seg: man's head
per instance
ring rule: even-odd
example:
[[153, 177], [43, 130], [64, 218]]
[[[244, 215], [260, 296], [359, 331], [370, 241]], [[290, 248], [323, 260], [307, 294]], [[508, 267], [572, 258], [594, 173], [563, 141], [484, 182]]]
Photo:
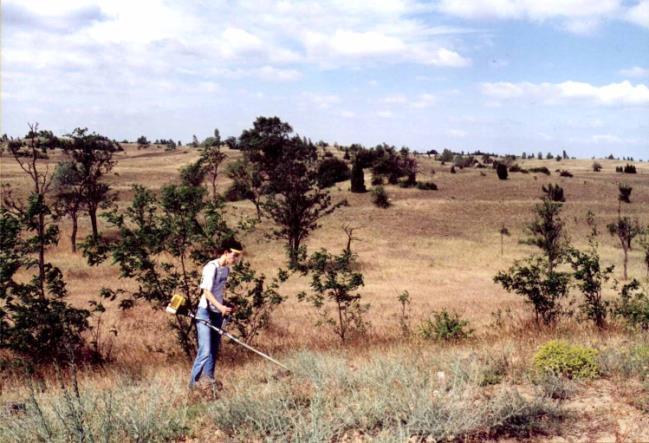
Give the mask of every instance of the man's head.
[[236, 264], [240, 261], [243, 250], [241, 243], [233, 239], [229, 239], [222, 244], [223, 251], [220, 258], [221, 264], [225, 266], [232, 266]]

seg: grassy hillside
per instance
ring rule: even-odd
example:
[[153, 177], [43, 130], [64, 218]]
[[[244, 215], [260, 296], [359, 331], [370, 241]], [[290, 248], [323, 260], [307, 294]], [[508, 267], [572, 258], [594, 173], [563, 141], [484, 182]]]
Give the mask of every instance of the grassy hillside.
[[[368, 318], [372, 326], [369, 333], [341, 349], [331, 331], [313, 326], [317, 318], [310, 307], [297, 301], [293, 295], [308, 288], [308, 280], [294, 275], [281, 289], [290, 299], [275, 312], [269, 329], [256, 344], [299, 368], [296, 376], [285, 382], [273, 379], [266, 364], [230, 345], [225, 346], [221, 368], [226, 387], [221, 401], [184, 398], [183, 387], [190, 367], [179, 351], [165, 315], [142, 304], [127, 312], [110, 303], [101, 321], [102, 342], [112, 348], [113, 361], [107, 368], [82, 372], [83, 383], [93, 390], [129, 388], [141, 400], [176, 405], [162, 421], [170, 430], [169, 439], [188, 434], [207, 438], [206, 427], [226, 434], [208, 434], [216, 442], [226, 435], [240, 439], [279, 439], [288, 433], [296, 440], [367, 439], [405, 440], [410, 436], [477, 439], [566, 433], [571, 420], [593, 436], [636, 439], [645, 434], [633, 426], [645, 419], [641, 406], [634, 406], [623, 383], [625, 357], [612, 357], [603, 379], [575, 384], [573, 393], [562, 404], [541, 392], [545, 383], [532, 379], [531, 354], [543, 342], [558, 335], [599, 347], [610, 357], [620, 342], [625, 350], [648, 345], [645, 336], [613, 329], [601, 335], [586, 324], [567, 320], [551, 331], [533, 329], [524, 301], [493, 283], [494, 274], [534, 250], [519, 242], [544, 184], [557, 183], [565, 189], [566, 201], [562, 214], [571, 241], [578, 247], [586, 244], [585, 212], [592, 209], [600, 228], [600, 251], [603, 263], [616, 265], [615, 278], [622, 280], [622, 253], [615, 240], [605, 232], [605, 225], [617, 218], [619, 181], [632, 186], [631, 204], [623, 204], [623, 213], [649, 224], [649, 164], [636, 163], [638, 174], [619, 174], [614, 169], [626, 162], [600, 160], [604, 170], [593, 173], [591, 160], [519, 160], [523, 168], [547, 166], [553, 175], [510, 173], [507, 181], [498, 180], [494, 170], [466, 168], [450, 174], [450, 166], [419, 156], [419, 179], [435, 181], [438, 192], [386, 186], [393, 206], [383, 210], [372, 205], [369, 194], [350, 194], [348, 181], [331, 189], [334, 202], [347, 198], [348, 204], [322, 220], [322, 227], [307, 240], [310, 251], [323, 247], [336, 251], [344, 247], [343, 225], [356, 228], [354, 246], [365, 281], [362, 298], [371, 304]], [[119, 193], [118, 205], [125, 206], [132, 196], [130, 187], [137, 183], [156, 189], [178, 178], [178, 168], [198, 158], [195, 150], [184, 148], [169, 152], [154, 148], [140, 150], [127, 144], [107, 182]], [[119, 279], [117, 270], [108, 264], [90, 268], [79, 254], [71, 254], [67, 239], [70, 227], [64, 219], [60, 244], [50, 252], [50, 259], [63, 270], [73, 304], [86, 307], [102, 287], [133, 289], [132, 282]], [[410, 323], [413, 329], [435, 310], [446, 309], [459, 313], [475, 330], [475, 337], [467, 343], [445, 346], [403, 339], [400, 327], [398, 294], [407, 290], [411, 296]], [[282, 243], [266, 238], [272, 226], [266, 221], [244, 239], [247, 258], [257, 270], [269, 273], [286, 260]], [[2, 181], [24, 190], [23, 172], [6, 154], [2, 159]], [[480, 383], [481, 372], [505, 353], [496, 388]], [[636, 247], [629, 256], [629, 276], [648, 280], [640, 251]], [[242, 215], [254, 215], [254, 207], [248, 202], [228, 203], [228, 216], [234, 221]], [[592, 417], [609, 421], [589, 429], [580, 403], [593, 404]], [[532, 414], [529, 429], [516, 430], [516, 413]], [[1, 394], [9, 401], [29, 394], [27, 385]], [[639, 384], [648, 371], [642, 364], [630, 373]], [[262, 409], [285, 410], [270, 424]], [[504, 225], [510, 232], [501, 255], [500, 229]], [[43, 394], [42, 402], [61, 401], [60, 392]], [[451, 388], [438, 386], [437, 372], [445, 373]], [[225, 190], [230, 182], [223, 173], [218, 181], [219, 190]], [[82, 219], [80, 237], [89, 232], [89, 221]], [[556, 169], [569, 170], [575, 177], [560, 177]], [[400, 417], [387, 419], [392, 403]], [[230, 162], [241, 153], [225, 150]], [[395, 396], [389, 405], [379, 406], [390, 394]], [[612, 396], [610, 405], [601, 399], [601, 395]], [[260, 392], [260, 398], [249, 399], [250, 392]], [[160, 421], [154, 412], [145, 420]], [[263, 406], [245, 402], [268, 400]], [[370, 173], [365, 171], [366, 184], [370, 189]], [[114, 327], [119, 332], [114, 337], [107, 331]], [[238, 408], [250, 408], [236, 416]], [[53, 154], [48, 163], [60, 160]], [[505, 404], [517, 411], [502, 409]]]

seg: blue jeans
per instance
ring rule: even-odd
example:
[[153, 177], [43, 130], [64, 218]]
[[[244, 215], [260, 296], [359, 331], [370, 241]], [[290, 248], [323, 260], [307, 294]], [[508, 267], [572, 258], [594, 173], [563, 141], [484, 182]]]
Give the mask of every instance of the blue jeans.
[[[220, 345], [221, 335], [217, 332], [210, 328], [204, 323], [200, 321], [196, 321], [196, 326], [198, 341], [198, 352], [192, 368], [189, 386], [193, 387], [202, 375], [210, 381], [214, 382], [214, 376], [216, 361]], [[205, 308], [198, 308], [195, 318], [209, 321], [212, 325], [221, 328], [223, 321], [222, 313], [217, 312], [213, 312]]]

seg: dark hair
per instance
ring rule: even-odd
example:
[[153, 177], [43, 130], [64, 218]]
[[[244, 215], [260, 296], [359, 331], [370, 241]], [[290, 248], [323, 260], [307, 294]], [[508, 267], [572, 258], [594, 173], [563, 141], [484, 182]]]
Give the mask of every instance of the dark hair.
[[242, 244], [240, 242], [233, 238], [228, 238], [223, 241], [216, 251], [217, 255], [221, 255], [234, 249], [241, 251], [243, 248]]

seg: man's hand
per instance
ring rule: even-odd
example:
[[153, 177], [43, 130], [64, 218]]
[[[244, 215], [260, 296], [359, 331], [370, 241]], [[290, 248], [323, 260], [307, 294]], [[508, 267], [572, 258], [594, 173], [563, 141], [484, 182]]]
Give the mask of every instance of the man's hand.
[[231, 313], [232, 312], [232, 308], [222, 304], [219, 304], [217, 307], [224, 316], [225, 316]]

